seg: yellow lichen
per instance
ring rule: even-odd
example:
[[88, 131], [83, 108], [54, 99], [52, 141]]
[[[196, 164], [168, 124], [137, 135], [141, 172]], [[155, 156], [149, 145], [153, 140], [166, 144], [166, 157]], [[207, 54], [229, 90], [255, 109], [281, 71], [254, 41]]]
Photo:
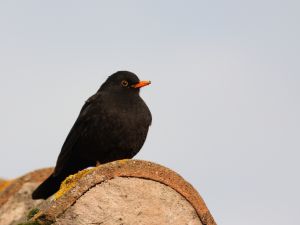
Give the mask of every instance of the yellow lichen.
[[120, 164], [124, 164], [128, 162], [127, 161], [130, 159], [124, 159], [120, 160], [115, 161]]
[[[104, 164], [97, 163], [97, 167], [85, 169], [85, 170], [80, 171], [77, 173], [73, 175], [68, 176], [61, 184], [60, 188], [54, 195], [54, 200], [56, 200], [58, 199], [69, 190], [76, 186], [77, 182], [84, 176], [90, 173], [96, 169], [98, 167], [104, 165]], [[122, 159], [122, 160], [115, 161], [120, 164], [124, 164], [130, 159]]]
[[68, 176], [61, 184], [59, 191], [55, 193], [54, 197], [54, 201], [55, 200], [59, 199], [62, 195], [72, 188], [76, 186], [77, 183], [81, 178], [94, 170], [94, 168], [90, 169], [87, 169], [80, 171], [77, 173], [73, 175]]
[[12, 181], [10, 180], [1, 180], [0, 183], [0, 192], [4, 190], [8, 185], [10, 185]]

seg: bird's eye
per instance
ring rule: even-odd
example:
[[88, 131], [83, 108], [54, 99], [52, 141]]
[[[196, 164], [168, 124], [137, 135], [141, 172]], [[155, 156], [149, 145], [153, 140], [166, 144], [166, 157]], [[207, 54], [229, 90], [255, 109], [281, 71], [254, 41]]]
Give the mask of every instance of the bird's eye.
[[122, 86], [127, 87], [128, 85], [128, 81], [124, 80], [121, 82], [121, 84]]

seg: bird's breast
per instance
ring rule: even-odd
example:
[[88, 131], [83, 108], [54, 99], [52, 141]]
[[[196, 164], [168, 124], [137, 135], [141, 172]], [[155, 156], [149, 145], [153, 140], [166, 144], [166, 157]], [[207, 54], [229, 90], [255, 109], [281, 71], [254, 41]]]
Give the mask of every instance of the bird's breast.
[[102, 106], [96, 109], [93, 118], [92, 127], [87, 134], [86, 140], [89, 144], [85, 151], [85, 155], [87, 156], [91, 155], [96, 156], [97, 160], [102, 163], [115, 160], [127, 158], [131, 158], [140, 150], [144, 143], [147, 135], [149, 126], [151, 122], [151, 115], [149, 109], [144, 103], [126, 104], [117, 104], [113, 101], [100, 105]]

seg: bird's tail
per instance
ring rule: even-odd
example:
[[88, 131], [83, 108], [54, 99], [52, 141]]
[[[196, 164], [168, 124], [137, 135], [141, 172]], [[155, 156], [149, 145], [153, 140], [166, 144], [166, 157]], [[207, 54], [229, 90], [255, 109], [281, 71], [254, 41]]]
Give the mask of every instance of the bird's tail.
[[52, 173], [39, 187], [38, 185], [37, 189], [32, 193], [32, 199], [46, 199], [50, 196], [52, 195], [59, 190], [60, 186], [62, 180], [58, 177], [54, 177]]

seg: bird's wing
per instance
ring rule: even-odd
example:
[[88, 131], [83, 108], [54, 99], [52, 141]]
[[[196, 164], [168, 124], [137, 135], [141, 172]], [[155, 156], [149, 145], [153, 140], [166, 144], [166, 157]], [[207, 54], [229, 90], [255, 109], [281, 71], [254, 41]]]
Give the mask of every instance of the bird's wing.
[[76, 121], [69, 133], [62, 147], [61, 151], [57, 160], [56, 166], [53, 174], [54, 176], [58, 176], [64, 170], [64, 166], [68, 164], [72, 157], [72, 155], [76, 154], [75, 149], [75, 147], [78, 141], [87, 131], [89, 127], [90, 119], [89, 112], [93, 103], [95, 102], [97, 96], [95, 95], [94, 95], [87, 100], [82, 108]]

